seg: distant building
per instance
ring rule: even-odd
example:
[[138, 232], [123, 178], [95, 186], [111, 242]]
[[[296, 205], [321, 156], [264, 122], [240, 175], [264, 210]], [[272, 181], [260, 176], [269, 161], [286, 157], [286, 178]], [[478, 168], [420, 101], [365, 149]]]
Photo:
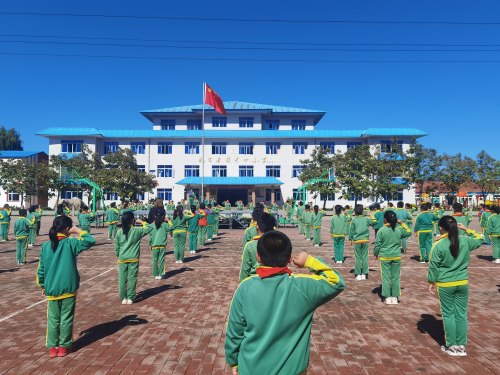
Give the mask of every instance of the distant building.
[[[48, 160], [48, 155], [42, 151], [0, 151], [0, 160], [5, 161], [12, 160], [27, 159], [35, 163], [37, 163]], [[21, 207], [21, 197], [19, 192], [15, 191], [4, 191], [0, 186], [0, 207], [3, 207], [6, 203], [13, 207]], [[44, 206], [47, 206], [48, 202], [48, 195], [47, 191], [41, 191], [37, 194], [24, 197], [23, 206], [27, 207], [30, 204], [36, 204]]]
[[[197, 105], [148, 110], [140, 112], [152, 123], [152, 130], [105, 130], [93, 128], [51, 128], [40, 131], [38, 135], [49, 138], [49, 155], [65, 154], [69, 156], [80, 153], [84, 144], [102, 156], [122, 148], [131, 148], [135, 154], [140, 169], [157, 175], [158, 186], [153, 193], [137, 196], [141, 200], [159, 197], [168, 200], [180, 201], [190, 189], [200, 196], [203, 174], [206, 193], [221, 202], [228, 199], [232, 202], [240, 199], [246, 202], [250, 201], [281, 202], [292, 197], [302, 183], [298, 178], [302, 170], [301, 160], [309, 158], [315, 146], [325, 147], [332, 152], [345, 152], [348, 148], [363, 144], [380, 145], [382, 150], [390, 148], [395, 137], [403, 149], [407, 149], [412, 141], [427, 134], [423, 131], [411, 128], [369, 128], [361, 130], [315, 130], [326, 112], [315, 110], [232, 101], [224, 103], [228, 116], [222, 116], [206, 105], [205, 121], [202, 128], [202, 105]], [[414, 190], [400, 191], [396, 196], [387, 198], [414, 201]], [[353, 204], [354, 196], [347, 200], [330, 195], [327, 200]], [[65, 191], [62, 198], [81, 197], [81, 192]], [[109, 191], [104, 198], [108, 202], [118, 200], [117, 195]], [[202, 159], [202, 134], [205, 140], [205, 164], [203, 172]], [[317, 203], [324, 197], [317, 196]]]

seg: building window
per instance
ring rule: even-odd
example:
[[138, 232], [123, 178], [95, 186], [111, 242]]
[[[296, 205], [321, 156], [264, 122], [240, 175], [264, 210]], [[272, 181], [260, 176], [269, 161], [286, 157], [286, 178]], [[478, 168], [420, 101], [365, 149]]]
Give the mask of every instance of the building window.
[[145, 165], [137, 165], [137, 171], [140, 172], [145, 172]]
[[280, 166], [266, 166], [266, 177], [280, 177]]
[[20, 199], [20, 194], [16, 192], [9, 192], [7, 195], [7, 200], [10, 201], [19, 201]]
[[239, 177], [253, 177], [254, 175], [254, 167], [252, 166], [239, 166]]
[[176, 122], [174, 119], [162, 119], [160, 124], [161, 126], [161, 130], [175, 130]]
[[279, 130], [280, 124], [280, 120], [276, 119], [277, 120], [265, 120], [264, 125], [264, 130]]
[[280, 147], [280, 143], [273, 142], [271, 143], [266, 143], [266, 154], [278, 154], [278, 151]]
[[362, 195], [358, 195], [357, 198], [356, 198], [354, 193], [348, 192], [350, 202], [351, 201], [353, 201], [358, 200], [358, 201], [362, 200]]
[[386, 193], [382, 194], [383, 199], [386, 201], [403, 201], [403, 191], [398, 191], [395, 193]]
[[62, 153], [81, 153], [82, 151], [83, 141], [79, 140], [63, 140], [65, 141], [61, 141], [61, 145]]
[[304, 167], [301, 165], [294, 165], [292, 168], [292, 177], [299, 177], [302, 172]]
[[252, 117], [240, 117], [239, 120], [239, 127], [242, 128], [253, 128], [254, 124], [254, 118]]
[[382, 140], [381, 143], [381, 153], [389, 153], [398, 152], [402, 151], [402, 146], [403, 142], [401, 141]]
[[61, 194], [61, 199], [71, 199], [76, 197], [82, 199], [83, 195], [83, 192], [81, 191], [62, 191]]
[[173, 170], [172, 165], [158, 165], [157, 168], [157, 177], [173, 177]]
[[293, 198], [296, 200], [305, 200], [305, 192], [303, 190], [299, 191], [298, 189], [293, 189]]
[[302, 119], [297, 119], [299, 120], [291, 120], [292, 130], [305, 130], [306, 128], [306, 120]]
[[334, 154], [335, 152], [335, 142], [320, 142], [320, 147], [327, 150], [329, 154]]
[[143, 193], [136, 193], [135, 196], [136, 200], [143, 201], [144, 201], [145, 197], [145, 194]]
[[185, 177], [199, 177], [200, 175], [199, 165], [186, 165], [185, 168]]
[[172, 154], [172, 143], [164, 142], [158, 142], [158, 154]]
[[324, 193], [320, 193], [320, 200], [324, 201], [325, 200], [330, 201], [334, 201], [335, 199], [335, 193], [330, 193], [326, 194]]
[[219, 166], [216, 165], [212, 166], [212, 177], [227, 177], [227, 166]]
[[134, 154], [145, 154], [145, 142], [132, 142], [131, 145], [131, 149]]
[[239, 154], [248, 155], [252, 155], [253, 153], [253, 146], [255, 146], [251, 143], [239, 143]]
[[187, 129], [190, 130], [202, 130], [201, 121], [202, 120], [192, 119], [191, 120], [187, 120]]
[[219, 155], [226, 154], [226, 143], [212, 143], [212, 154], [215, 155]]
[[173, 200], [172, 199], [172, 189], [158, 188], [157, 191], [157, 198], [159, 198], [165, 201]]
[[118, 200], [118, 194], [116, 192], [104, 191], [104, 199], [109, 201], [110, 200]]
[[299, 142], [294, 142], [293, 145], [294, 154], [305, 154], [305, 151], [307, 147], [307, 143]]
[[185, 154], [199, 154], [200, 152], [200, 143], [196, 142], [186, 142], [185, 145]]
[[119, 148], [118, 146], [118, 142], [104, 142], [104, 153], [105, 155], [117, 152]]
[[[275, 202], [281, 201], [281, 191], [280, 189], [276, 189], [274, 190], [275, 198]], [[272, 199], [272, 189], [266, 189], [266, 201], [271, 201]]]
[[357, 146], [363, 145], [362, 144], [362, 142], [361, 142], [355, 141], [357, 142], [347, 142], [347, 147], [348, 149], [355, 148]]
[[227, 118], [225, 117], [212, 117], [212, 127], [217, 128], [227, 127]]

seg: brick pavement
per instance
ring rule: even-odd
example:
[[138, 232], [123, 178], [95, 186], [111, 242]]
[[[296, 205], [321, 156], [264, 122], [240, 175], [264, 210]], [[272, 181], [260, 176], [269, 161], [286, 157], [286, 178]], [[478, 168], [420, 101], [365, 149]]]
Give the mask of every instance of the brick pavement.
[[[78, 295], [74, 329], [75, 351], [65, 358], [49, 359], [45, 345], [46, 307], [35, 281], [39, 245], [27, 253], [30, 264], [22, 267], [15, 265], [15, 242], [0, 243], [0, 281], [3, 293], [0, 302], [0, 374], [230, 374], [224, 360], [224, 328], [230, 302], [238, 281], [242, 230], [224, 230], [219, 238], [210, 243], [195, 256], [187, 257], [185, 264], [175, 264], [172, 251], [168, 252], [166, 263], [169, 277], [165, 280], [154, 280], [151, 276], [151, 256], [144, 241], [138, 288], [138, 302], [132, 305], [121, 305], [118, 298], [116, 264], [111, 242], [106, 240], [105, 229], [93, 229], [98, 245], [78, 258], [82, 284]], [[352, 248], [346, 247], [347, 263], [336, 268], [346, 277], [347, 288], [338, 298], [317, 310], [313, 325], [309, 374], [500, 374], [500, 267], [490, 263], [491, 249], [484, 246], [473, 254], [470, 270], [469, 338], [468, 358], [451, 358], [440, 352], [439, 347], [443, 339], [442, 324], [437, 300], [427, 292], [426, 267], [411, 257], [417, 255], [416, 243], [413, 238], [409, 245], [409, 252], [403, 260], [401, 305], [388, 307], [379, 301], [380, 279], [378, 263], [370, 256], [370, 278], [366, 281], [354, 281], [352, 273], [353, 263]], [[317, 249], [297, 235], [297, 229], [282, 229], [292, 238], [295, 250], [305, 249], [328, 260], [332, 257], [332, 244], [325, 229], [322, 233], [324, 245]], [[48, 232], [48, 218], [44, 218], [42, 233]], [[47, 239], [46, 234], [38, 239], [38, 245]], [[325, 218], [324, 227], [328, 227], [329, 218]], [[167, 249], [173, 249], [171, 240]]]

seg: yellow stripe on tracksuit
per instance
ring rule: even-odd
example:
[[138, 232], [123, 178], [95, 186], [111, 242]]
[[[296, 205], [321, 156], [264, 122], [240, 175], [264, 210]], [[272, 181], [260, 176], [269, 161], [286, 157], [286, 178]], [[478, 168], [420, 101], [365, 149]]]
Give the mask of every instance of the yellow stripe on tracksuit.
[[119, 264], [132, 263], [139, 262], [139, 258], [135, 258], [133, 259], [117, 260], [118, 265]]

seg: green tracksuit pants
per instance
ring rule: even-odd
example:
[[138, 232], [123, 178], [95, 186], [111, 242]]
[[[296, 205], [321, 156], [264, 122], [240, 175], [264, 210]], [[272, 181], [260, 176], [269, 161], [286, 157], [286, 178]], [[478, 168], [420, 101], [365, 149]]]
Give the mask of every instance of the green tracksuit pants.
[[208, 225], [207, 228], [207, 238], [208, 240], [212, 240], [213, 238], [213, 225]]
[[420, 253], [420, 261], [423, 261], [428, 262], [429, 260], [429, 254], [432, 247], [433, 241], [433, 237], [432, 232], [418, 232], [418, 237]]
[[117, 225], [115, 224], [109, 224], [108, 227], [108, 239], [114, 239], [114, 238], [116, 234], [117, 229]]
[[298, 220], [298, 223], [299, 235], [301, 234], [305, 234], [304, 224], [302, 220]]
[[319, 246], [321, 243], [321, 228], [314, 227], [313, 229], [314, 233], [313, 242], [314, 245], [318, 244]]
[[304, 224], [305, 236], [306, 239], [311, 239], [312, 235], [311, 237], [311, 225], [309, 224]]
[[17, 238], [16, 241], [16, 257], [17, 263], [22, 263], [26, 262], [26, 254], [28, 243], [28, 239], [27, 237], [25, 238]]
[[198, 232], [194, 232], [192, 233], [188, 233], [189, 239], [189, 251], [197, 251], [198, 236]]
[[36, 239], [36, 227], [34, 227], [29, 229], [29, 234], [28, 243], [30, 244], [34, 244]]
[[126, 263], [119, 263], [119, 294], [120, 300], [127, 299], [135, 300], [136, 294], [136, 287], [137, 283], [139, 266], [139, 262], [137, 260], [136, 262]]
[[500, 236], [496, 235], [498, 236], [493, 236], [491, 237], [493, 246], [493, 258], [496, 259], [500, 259]]
[[46, 344], [47, 348], [58, 347], [70, 348], [72, 344], [72, 337], [74, 314], [76, 302], [76, 296], [75, 296], [57, 300], [47, 300], [47, 321]]
[[369, 270], [368, 269], [368, 259], [369, 243], [359, 243], [354, 245], [355, 267], [355, 275], [368, 275]]
[[446, 287], [437, 287], [445, 333], [446, 346], [459, 345], [466, 345], [467, 341], [467, 333], [468, 323], [467, 319], [468, 297], [468, 285], [460, 285], [462, 286]]
[[214, 235], [217, 236], [218, 236], [219, 232], [219, 218], [216, 218], [216, 221], [214, 225]]
[[9, 223], [2, 223], [0, 224], [1, 228], [1, 236], [2, 240], [6, 241], [8, 238]]
[[154, 277], [159, 276], [163, 276], [165, 273], [165, 256], [166, 248], [164, 247], [152, 247], [152, 274]]
[[345, 241], [345, 237], [333, 237], [333, 239], [334, 257], [335, 261], [344, 261], [344, 253]]
[[204, 246], [207, 238], [207, 226], [199, 226], [199, 230], [198, 232], [199, 238], [199, 242], [200, 246]]
[[401, 294], [400, 284], [401, 270], [401, 260], [397, 260], [385, 261], [381, 260], [380, 264], [381, 264], [382, 293], [382, 296], [386, 298], [389, 297], [399, 297]]
[[182, 232], [178, 233], [174, 233], [173, 235], [174, 247], [174, 256], [176, 261], [180, 260], [183, 261], [187, 234], [186, 232]]
[[489, 236], [485, 234], [485, 229], [487, 228], [482, 228], [482, 232], [484, 236], [484, 243], [488, 245], [490, 245], [492, 243]]

